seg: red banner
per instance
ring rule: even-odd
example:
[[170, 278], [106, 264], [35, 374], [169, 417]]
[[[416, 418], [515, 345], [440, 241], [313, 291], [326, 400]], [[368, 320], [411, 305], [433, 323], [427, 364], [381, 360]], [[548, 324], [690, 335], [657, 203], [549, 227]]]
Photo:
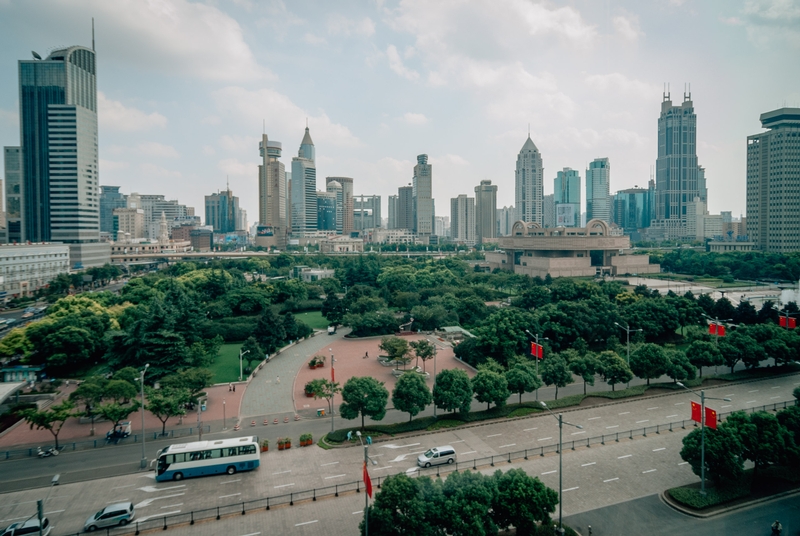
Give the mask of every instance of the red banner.
[[705, 407], [705, 425], [716, 430], [717, 426], [717, 412], [709, 407]]
[[535, 343], [531, 343], [531, 355], [536, 358], [541, 359], [543, 358], [543, 346]]
[[717, 331], [717, 325], [713, 323], [711, 324], [709, 324], [709, 334], [714, 335], [716, 335]]
[[701, 406], [698, 402], [691, 401], [691, 420], [698, 422], [702, 422], [701, 419]]
[[724, 325], [713, 323], [709, 324], [709, 334], [724, 337], [726, 333]]
[[363, 479], [365, 486], [365, 490], [368, 496], [371, 498], [373, 493], [371, 481], [368, 471], [366, 462], [364, 462], [363, 471]]
[[791, 329], [795, 329], [796, 327], [796, 319], [792, 318], [788, 318], [784, 316], [780, 316], [779, 323], [781, 327], [787, 327], [787, 321], [788, 323], [788, 328]]

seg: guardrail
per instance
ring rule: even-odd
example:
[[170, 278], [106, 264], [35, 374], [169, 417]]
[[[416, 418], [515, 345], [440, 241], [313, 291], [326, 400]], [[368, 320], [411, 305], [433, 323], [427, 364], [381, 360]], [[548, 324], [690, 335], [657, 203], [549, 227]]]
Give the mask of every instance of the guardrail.
[[[107, 528], [105, 534], [119, 536], [131, 534], [138, 535], [143, 531], [166, 530], [171, 526], [185, 525], [207, 520], [217, 520], [235, 515], [245, 515], [249, 512], [260, 510], [269, 511], [272, 507], [287, 505], [291, 506], [300, 501], [315, 501], [319, 498], [330, 497], [338, 497], [340, 493], [355, 492], [359, 494], [364, 487], [361, 480], [336, 485], [293, 492], [286, 494], [265, 497], [182, 513], [145, 518], [144, 522], [135, 520], [130, 526]], [[466, 462], [457, 462], [428, 469], [417, 468], [411, 475], [433, 475], [434, 470], [437, 477], [444, 473], [465, 469], [476, 470], [480, 467], [493, 466], [497, 463], [511, 463], [516, 459], [527, 460], [531, 457], [543, 457], [546, 453], [558, 452], [559, 444], [552, 444], [507, 453], [474, 459]], [[687, 424], [696, 425], [695, 421], [683, 420], [668, 423], [582, 439], [563, 442], [563, 448], [573, 450], [580, 446], [589, 448], [593, 445], [603, 445], [607, 442], [619, 442], [620, 438], [631, 440], [635, 437], [671, 432], [677, 429], [685, 429]], [[740, 410], [752, 413], [758, 411], [774, 411], [798, 404], [796, 400], [792, 400]], [[373, 481], [379, 489], [383, 481], [391, 475], [380, 477], [374, 477]], [[733, 412], [718, 413], [719, 421]], [[71, 533], [64, 536], [80, 536], [82, 533]], [[410, 474], [404, 471], [397, 474]]]
[[[133, 434], [127, 438], [121, 439], [116, 443], [112, 440], [108, 441], [101, 435], [97, 439], [80, 441], [63, 441], [59, 442], [61, 451], [69, 450], [73, 451], [114, 446], [121, 442], [127, 444], [131, 442], [137, 443], [140, 434]], [[197, 432], [198, 427], [191, 427], [182, 429], [167, 431], [164, 436], [159, 432], [152, 432], [152, 438], [150, 438], [150, 432], [147, 432], [146, 441], [165, 440], [181, 437], [190, 436]], [[36, 446], [19, 449], [0, 451], [0, 460], [7, 460], [17, 457], [36, 457], [37, 453]], [[210, 425], [203, 425], [203, 433], [210, 433]]]

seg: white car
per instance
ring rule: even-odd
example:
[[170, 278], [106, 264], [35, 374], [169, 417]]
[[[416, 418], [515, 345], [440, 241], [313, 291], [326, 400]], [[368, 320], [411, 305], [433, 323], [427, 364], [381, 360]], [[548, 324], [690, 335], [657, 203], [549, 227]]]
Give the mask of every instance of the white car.
[[[13, 523], [4, 530], [0, 536], [39, 536], [39, 521], [36, 517], [22, 522]], [[44, 517], [42, 521], [42, 536], [47, 536], [50, 534], [52, 527], [47, 517]]]
[[433, 465], [447, 464], [451, 464], [456, 462], [457, 455], [453, 447], [448, 445], [431, 449], [418, 456], [417, 464], [421, 467], [429, 467]]
[[115, 526], [124, 526], [131, 522], [135, 516], [134, 505], [130, 502], [123, 502], [109, 505], [90, 517], [86, 522], [84, 526], [84, 531], [91, 532], [99, 528], [103, 528]]

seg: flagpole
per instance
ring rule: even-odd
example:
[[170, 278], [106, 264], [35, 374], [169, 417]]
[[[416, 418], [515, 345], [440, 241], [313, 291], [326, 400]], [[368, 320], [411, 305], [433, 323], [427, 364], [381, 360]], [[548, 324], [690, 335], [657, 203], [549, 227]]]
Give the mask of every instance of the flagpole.
[[366, 445], [362, 439], [362, 435], [360, 431], [356, 431], [356, 434], [364, 449], [364, 461], [362, 478], [365, 485], [365, 507], [364, 511], [365, 517], [365, 536], [368, 536], [369, 532], [369, 503], [369, 499], [372, 492], [372, 486], [368, 471], [368, 462], [371, 461], [377, 465], [376, 461], [370, 459], [368, 455], [368, 447], [370, 442], [369, 437]]

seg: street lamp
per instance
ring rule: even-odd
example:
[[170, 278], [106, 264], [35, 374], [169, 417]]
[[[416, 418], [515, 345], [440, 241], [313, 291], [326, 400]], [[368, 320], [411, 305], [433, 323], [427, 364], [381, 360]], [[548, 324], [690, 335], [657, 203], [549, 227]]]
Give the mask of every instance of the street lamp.
[[[536, 335], [532, 334], [527, 328], [525, 331], [528, 335], [534, 339], [538, 349], [540, 337], [538, 333]], [[535, 359], [535, 369], [537, 377], [539, 377], [538, 366], [539, 359], [538, 355], [534, 355]], [[538, 401], [538, 386], [535, 391], [536, 400]], [[546, 337], [542, 337], [541, 340], [550, 340]]]
[[[626, 332], [627, 342], [626, 344], [627, 348], [627, 364], [630, 369], [630, 332], [641, 332], [644, 330], [640, 328], [638, 329], [630, 329], [628, 322], [625, 327], [616, 322], [613, 323], [617, 326], [622, 329]], [[627, 385], [629, 389], [630, 383], [628, 380]]]
[[224, 398], [223, 399], [223, 430], [227, 430], [226, 425], [226, 402]]
[[249, 350], [245, 350], [243, 353], [240, 347], [239, 357], [240, 361], [240, 370], [239, 381], [241, 382], [243, 379], [243, 356], [248, 353], [249, 353]]
[[701, 495], [706, 495], [705, 486], [705, 451], [704, 447], [705, 429], [705, 402], [706, 398], [713, 400], [731, 401], [731, 398], [724, 398], [706, 397], [702, 389], [699, 394], [695, 391], [687, 387], [682, 382], [677, 382], [677, 385], [699, 396], [701, 400], [701, 478]]
[[[334, 427], [335, 403], [334, 405], [335, 397], [335, 393], [331, 392], [331, 402], [330, 406], [331, 412], [331, 432], [334, 432]], [[332, 391], [335, 384], [335, 375], [334, 366], [335, 360], [334, 355], [330, 347], [329, 350], [331, 357], [331, 389]]]
[[[370, 461], [373, 465], [377, 465], [377, 461], [371, 459], [368, 455], [368, 444], [365, 445], [362, 439], [362, 435], [360, 431], [356, 431], [356, 434], [360, 442], [364, 449], [364, 457], [365, 469]], [[369, 495], [365, 488], [365, 507], [364, 511], [365, 515], [365, 536], [368, 536], [369, 531], [368, 524], [368, 505]]]
[[[436, 359], [438, 351], [439, 346], [434, 343], [434, 376], [433, 389], [435, 392], [436, 380], [436, 369], [437, 371], [436, 363]], [[436, 405], [434, 401], [433, 416], [435, 417], [437, 416], [436, 407]]]
[[141, 407], [142, 438], [142, 457], [141, 462], [139, 467], [143, 469], [147, 467], [147, 459], [145, 449], [145, 430], [144, 413], [145, 409], [144, 388], [144, 378], [146, 371], [149, 367], [149, 364], [146, 364], [144, 368], [140, 373], [141, 395], [142, 400]]
[[[56, 474], [52, 479], [50, 488], [47, 495], [45, 499], [37, 500], [37, 512], [39, 531], [39, 536], [43, 536], [43, 529], [42, 525], [44, 517], [44, 507], [47, 499], [48, 499], [53, 487], [59, 484], [60, 474]], [[29, 520], [25, 520], [25, 522], [21, 523], [20, 526], [26, 522]], [[30, 516], [28, 519], [32, 518], [34, 516]]]
[[549, 412], [553, 417], [557, 418], [559, 425], [559, 448], [558, 450], [559, 456], [559, 519], [557, 533], [563, 536], [564, 532], [562, 521], [563, 506], [562, 491], [562, 483], [563, 473], [562, 469], [563, 443], [562, 435], [563, 423], [583, 430], [582, 426], [564, 421], [560, 413], [556, 416], [547, 406], [542, 400], [538, 403]]

